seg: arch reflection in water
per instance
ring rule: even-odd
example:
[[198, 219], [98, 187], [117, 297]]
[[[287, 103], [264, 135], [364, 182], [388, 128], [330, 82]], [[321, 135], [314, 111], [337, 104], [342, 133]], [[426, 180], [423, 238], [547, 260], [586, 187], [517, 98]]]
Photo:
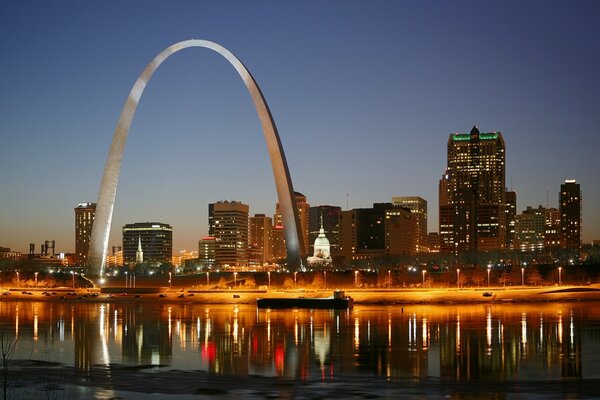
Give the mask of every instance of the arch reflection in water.
[[[256, 310], [253, 306], [96, 304], [4, 302], [1, 306], [2, 330], [19, 337], [15, 358], [57, 361], [85, 372], [102, 365], [120, 364], [133, 365], [164, 365], [183, 370], [203, 370], [216, 374], [240, 376], [258, 375], [283, 376], [304, 380], [327, 380], [337, 376], [378, 376], [390, 378], [436, 377], [453, 380], [471, 380], [558, 379], [564, 377], [598, 378], [600, 363], [600, 341], [597, 337], [597, 322], [600, 318], [600, 308], [588, 304], [519, 306], [413, 306], [408, 313], [398, 307], [357, 307], [352, 311], [305, 310], [285, 311]], [[31, 350], [34, 343], [37, 350], [32, 356]]]

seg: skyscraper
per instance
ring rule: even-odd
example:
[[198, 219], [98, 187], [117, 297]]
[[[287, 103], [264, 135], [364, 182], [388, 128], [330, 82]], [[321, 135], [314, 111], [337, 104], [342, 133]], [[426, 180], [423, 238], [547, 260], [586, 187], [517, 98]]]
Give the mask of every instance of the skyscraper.
[[[310, 206], [307, 202], [307, 198], [303, 194], [298, 192], [294, 192], [296, 200], [298, 212], [298, 216], [300, 223], [300, 229], [302, 233], [302, 238], [298, 238], [304, 242], [304, 251], [307, 252], [309, 248], [309, 210]], [[280, 211], [280, 204], [276, 202], [276, 208], [273, 220], [274, 226], [283, 226], [283, 222], [282, 215]], [[305, 257], [308, 254], [305, 253], [301, 255]]]
[[446, 173], [440, 184], [440, 198], [442, 198], [442, 189], [447, 189], [447, 198], [445, 207], [440, 201], [440, 234], [444, 234], [441, 224], [443, 215], [452, 214], [452, 244], [446, 243], [443, 236], [442, 249], [448, 251], [450, 247], [456, 252], [501, 250], [505, 247], [506, 225], [506, 218], [504, 214], [505, 198], [505, 145], [501, 132], [482, 133], [474, 126], [469, 134], [451, 134], [448, 141], [448, 163]]
[[517, 200], [515, 191], [505, 191], [505, 221], [506, 233], [505, 248], [510, 250], [514, 249], [515, 231]]
[[95, 215], [96, 203], [79, 203], [75, 209], [75, 241], [76, 265], [84, 267], [87, 266], [87, 258], [92, 229]]
[[259, 251], [259, 260], [261, 264], [264, 264], [270, 262], [272, 258], [272, 219], [262, 214], [255, 214], [255, 217], [250, 217], [249, 227], [250, 225], [249, 239], [251, 247]]
[[139, 247], [141, 243], [142, 254], [143, 263], [156, 264], [170, 263], [172, 259], [172, 227], [167, 224], [156, 222], [143, 222], [139, 223], [126, 224], [122, 229], [123, 239], [123, 257], [125, 265], [136, 263], [140, 258]]
[[409, 209], [415, 217], [416, 223], [416, 237], [415, 250], [410, 254], [419, 253], [424, 253], [428, 251], [427, 240], [427, 201], [421, 197], [415, 196], [408, 197], [392, 197], [392, 205]]
[[559, 201], [560, 223], [562, 242], [565, 249], [575, 250], [579, 250], [581, 246], [581, 192], [580, 185], [574, 180], [565, 180], [564, 184], [560, 186]]
[[249, 206], [237, 201], [221, 201], [209, 204], [209, 235], [215, 237], [215, 263], [221, 268], [239, 268], [246, 267], [248, 262], [247, 252], [248, 242], [248, 222]]

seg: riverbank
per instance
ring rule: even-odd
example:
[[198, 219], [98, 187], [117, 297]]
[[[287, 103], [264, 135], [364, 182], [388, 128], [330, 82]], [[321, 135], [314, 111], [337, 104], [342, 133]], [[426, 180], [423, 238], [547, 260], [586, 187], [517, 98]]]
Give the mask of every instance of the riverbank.
[[[255, 304], [257, 298], [294, 298], [301, 297], [322, 298], [331, 296], [334, 289], [260, 290], [237, 290], [233, 288], [224, 290], [172, 289], [167, 287], [141, 288], [112, 287], [99, 289], [45, 288], [41, 289], [5, 288], [0, 289], [0, 301], [46, 301], [69, 302], [166, 302], [212, 304]], [[486, 303], [589, 301], [600, 301], [600, 284], [585, 286], [497, 287], [454, 289], [346, 289], [345, 294], [353, 298], [355, 304], [453, 304]]]

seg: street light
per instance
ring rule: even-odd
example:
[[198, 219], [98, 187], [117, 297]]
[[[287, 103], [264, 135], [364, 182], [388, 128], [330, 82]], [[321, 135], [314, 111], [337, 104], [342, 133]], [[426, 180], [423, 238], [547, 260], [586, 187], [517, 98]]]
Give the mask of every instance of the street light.
[[558, 267], [559, 277], [559, 287], [562, 283], [561, 276], [562, 267]]
[[359, 286], [358, 285], [358, 270], [357, 270], [353, 273], [355, 273], [355, 287]]
[[461, 269], [457, 268], [457, 289], [460, 289], [460, 270]]
[[388, 289], [392, 288], [391, 287], [391, 272], [392, 271], [388, 270]]
[[18, 271], [14, 271], [16, 272], [17, 280], [17, 287], [20, 287], [20, 280], [19, 273]]
[[234, 272], [234, 287], [238, 286], [237, 285], [237, 272]]
[[487, 272], [487, 286], [490, 287], [490, 273], [491, 269], [488, 265]]
[[38, 272], [36, 272], [34, 273], [35, 279], [35, 284], [37, 287], [38, 279]]
[[173, 273], [169, 272], [169, 288], [173, 287], [172, 286], [172, 274]]
[[124, 283], [126, 284], [125, 286], [127, 289], [128, 285], [128, 271], [125, 271], [126, 282]]
[[207, 286], [209, 286], [209, 274], [210, 272], [208, 271], [206, 272]]
[[327, 284], [326, 277], [326, 271], [324, 271], [324, 285], [326, 288], [326, 282]]
[[268, 288], [270, 291], [270, 284], [271, 280], [270, 275], [270, 271], [267, 272], [268, 276]]
[[75, 288], [75, 276], [74, 271], [71, 271], [72, 277], [72, 284], [74, 290]]
[[426, 270], [422, 270], [423, 288], [425, 285], [425, 276]]
[[297, 282], [297, 271], [295, 271], [294, 274], [294, 288], [296, 288]]
[[524, 286], [524, 269], [522, 266], [521, 270], [522, 280], [522, 286]]

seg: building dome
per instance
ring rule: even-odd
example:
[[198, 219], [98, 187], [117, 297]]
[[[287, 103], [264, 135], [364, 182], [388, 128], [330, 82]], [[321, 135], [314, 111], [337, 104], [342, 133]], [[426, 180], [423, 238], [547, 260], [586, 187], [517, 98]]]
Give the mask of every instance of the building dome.
[[313, 256], [323, 258], [330, 258], [330, 243], [325, 234], [322, 224], [318, 236], [315, 240], [314, 245], [314, 252]]

